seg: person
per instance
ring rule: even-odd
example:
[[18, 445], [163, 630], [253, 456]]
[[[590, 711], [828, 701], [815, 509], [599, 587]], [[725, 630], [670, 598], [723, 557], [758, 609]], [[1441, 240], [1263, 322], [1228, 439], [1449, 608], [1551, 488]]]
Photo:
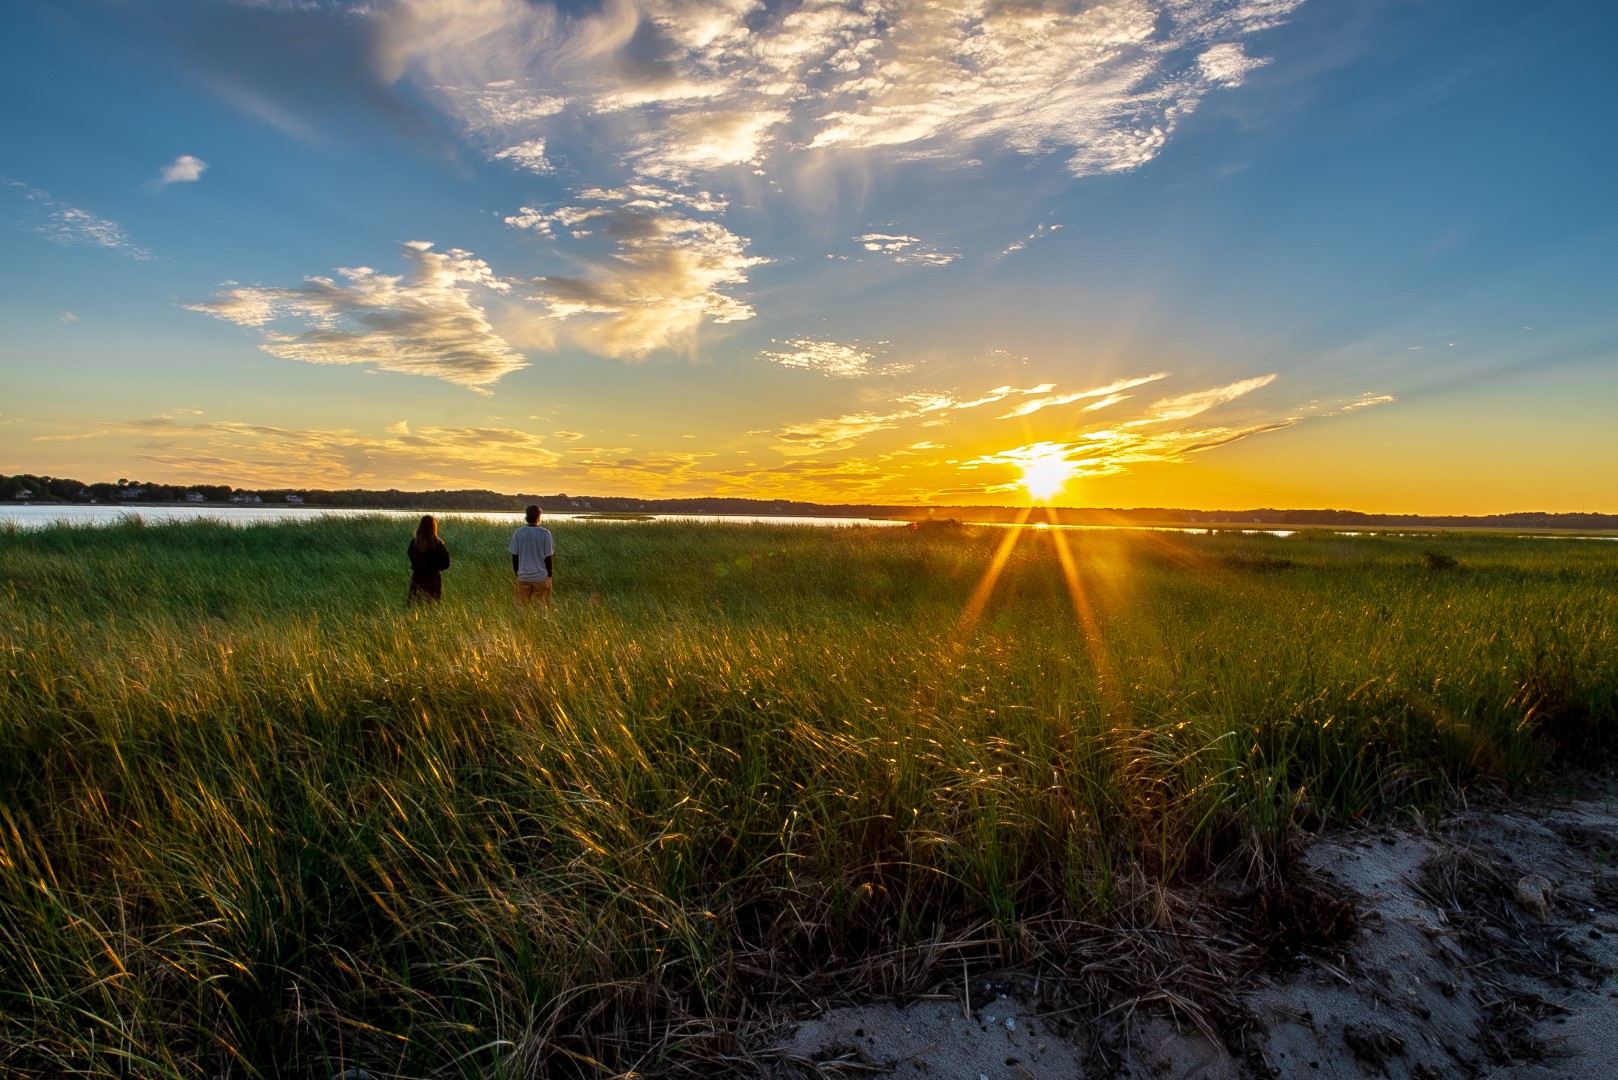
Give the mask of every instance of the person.
[[550, 607], [554, 577], [554, 542], [550, 532], [538, 524], [541, 516], [541, 509], [536, 503], [526, 506], [526, 524], [515, 531], [508, 549], [512, 559], [512, 566], [516, 579], [516, 601], [519, 607], [527, 607], [537, 599]]
[[437, 603], [442, 597], [442, 572], [450, 567], [450, 557], [446, 546], [437, 533], [435, 518], [431, 515], [423, 515], [407, 549], [412, 572], [408, 596], [410, 603]]

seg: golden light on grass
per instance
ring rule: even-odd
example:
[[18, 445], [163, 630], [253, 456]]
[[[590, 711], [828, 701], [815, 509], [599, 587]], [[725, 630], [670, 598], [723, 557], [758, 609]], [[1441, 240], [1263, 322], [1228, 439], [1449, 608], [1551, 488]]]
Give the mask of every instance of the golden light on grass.
[[1021, 536], [1023, 526], [1032, 511], [1028, 507], [1020, 510], [1016, 519], [1006, 531], [993, 557], [963, 611], [959, 624], [963, 634], [971, 629], [981, 616], [995, 585]]

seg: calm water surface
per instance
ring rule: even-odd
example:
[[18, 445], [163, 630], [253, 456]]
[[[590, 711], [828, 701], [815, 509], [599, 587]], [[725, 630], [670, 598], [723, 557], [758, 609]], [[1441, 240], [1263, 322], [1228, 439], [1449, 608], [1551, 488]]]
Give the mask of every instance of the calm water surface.
[[[10, 523], [22, 528], [36, 528], [57, 522], [88, 526], [109, 525], [135, 515], [148, 523], [210, 519], [236, 525], [337, 516], [389, 516], [414, 521], [424, 512], [420, 510], [356, 509], [288, 506], [188, 505], [93, 505], [75, 504], [25, 505], [0, 505], [0, 527]], [[755, 515], [647, 514], [630, 517], [604, 517], [598, 512], [544, 512], [544, 522], [602, 521], [631, 524], [643, 520], [763, 524], [823, 527], [878, 526], [904, 527], [911, 523], [901, 520], [848, 517], [811, 517]], [[1251, 535], [1293, 536], [1297, 530], [1278, 528], [1223, 528], [1218, 530], [1196, 526], [1062, 525], [1054, 527], [1066, 530], [1177, 532], [1197, 535], [1220, 531]], [[435, 516], [520, 524], [523, 518], [518, 512], [434, 511]], [[1322, 530], [1344, 536], [1430, 536], [1436, 533], [1418, 530]], [[1585, 539], [1618, 540], [1618, 536], [1600, 536], [1565, 534], [1535, 534], [1539, 539]], [[1052, 529], [1049, 523], [1029, 521], [1023, 528]]]
[[[235, 525], [337, 516], [381, 516], [396, 517], [414, 522], [426, 511], [440, 518], [452, 517], [520, 525], [524, 521], [520, 512], [438, 511], [283, 506], [193, 505], [92, 505], [74, 504], [26, 505], [0, 506], [0, 524], [12, 523], [24, 528], [35, 528], [58, 522], [84, 526], [110, 525], [132, 516], [149, 523], [211, 519]], [[863, 518], [677, 514], [648, 514], [631, 517], [603, 517], [597, 512], [570, 513], [544, 511], [543, 522], [598, 521], [629, 523], [641, 520], [722, 522], [825, 526], [903, 526], [908, 522]]]

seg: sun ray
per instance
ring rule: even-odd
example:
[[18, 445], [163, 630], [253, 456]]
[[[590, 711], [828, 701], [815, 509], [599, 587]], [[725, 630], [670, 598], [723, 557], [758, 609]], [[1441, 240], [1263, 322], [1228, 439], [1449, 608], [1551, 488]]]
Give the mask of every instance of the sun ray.
[[960, 636], [964, 637], [975, 625], [981, 616], [994, 587], [1023, 531], [1023, 527], [1032, 511], [1032, 507], [1019, 509], [1017, 518], [1008, 528], [996, 552], [964, 610], [959, 621]]
[[1069, 546], [1066, 531], [1060, 527], [1058, 516], [1053, 508], [1046, 507], [1045, 512], [1052, 527], [1050, 532], [1065, 582], [1102, 694], [1105, 698], [1114, 684], [1111, 668], [1088, 592], [1084, 585], [1075, 559]]

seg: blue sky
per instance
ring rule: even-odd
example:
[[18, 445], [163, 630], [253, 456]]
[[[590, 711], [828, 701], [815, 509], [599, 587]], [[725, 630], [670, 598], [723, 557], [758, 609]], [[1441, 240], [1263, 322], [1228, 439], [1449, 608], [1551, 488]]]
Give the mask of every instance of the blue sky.
[[299, 0], [64, 0], [8, 5], [0, 16], [0, 237], [0, 471], [250, 485], [461, 487], [657, 496], [720, 494], [863, 502], [1015, 503], [1029, 499], [1029, 474], [1066, 480], [1049, 497], [1068, 505], [1331, 506], [1387, 511], [1618, 510], [1618, 267], [1618, 141], [1610, 136], [1618, 79], [1606, 54], [1618, 17], [1608, 5], [1290, 0], [1117, 0], [1111, 3], [550, 3]]

